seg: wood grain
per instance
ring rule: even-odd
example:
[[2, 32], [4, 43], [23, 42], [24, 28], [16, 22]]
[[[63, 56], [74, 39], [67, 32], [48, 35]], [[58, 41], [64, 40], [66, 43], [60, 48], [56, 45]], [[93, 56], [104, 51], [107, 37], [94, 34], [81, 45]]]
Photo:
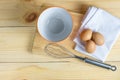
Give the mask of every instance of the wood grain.
[[[20, 63], [21, 64], [17, 63], [5, 64], [4, 63], [0, 65], [1, 72], [0, 73], [1, 80], [40, 80], [38, 79], [47, 80], [74, 80], [72, 79], [77, 80], [95, 80], [93, 79], [102, 80], [100, 79], [104, 80], [108, 79], [111, 80], [116, 79], [114, 80], [119, 80], [120, 78], [119, 76], [120, 72], [120, 63], [118, 62], [109, 62], [112, 64], [116, 64], [118, 66], [118, 70], [116, 72], [108, 71], [110, 70], [105, 70], [101, 68], [95, 67], [91, 65], [89, 65], [85, 63], [80, 62], [75, 63], [71, 62], [73, 63], [24, 63], [26, 64]], [[96, 73], [96, 71], [98, 72], [100, 73]], [[7, 76], [7, 77], [4, 76], [8, 75]], [[69, 69], [68, 67], [69, 65]]]
[[51, 5], [64, 7], [65, 8], [71, 11], [74, 11], [79, 13], [84, 14], [89, 6], [94, 6], [102, 8], [114, 15], [120, 18], [120, 0], [0, 0], [0, 80], [51, 80], [120, 80], [119, 73], [120, 75], [120, 36], [117, 41], [110, 52], [110, 53], [107, 59], [107, 63], [114, 65], [116, 65], [118, 69], [116, 70], [118, 71], [114, 72], [100, 68], [90, 65], [78, 60], [74, 59], [55, 59], [45, 55], [39, 55], [33, 54], [32, 55], [31, 50], [33, 39], [35, 33], [36, 21], [38, 19], [35, 19], [31, 22], [26, 22], [25, 19], [33, 12], [35, 12], [39, 17], [39, 12], [41, 8], [41, 6]]
[[31, 24], [29, 23], [28, 25], [25, 21], [24, 23], [24, 15], [27, 13], [35, 12], [39, 13], [39, 11], [42, 5], [49, 5], [56, 6], [60, 6], [73, 11], [81, 13], [83, 13], [83, 15], [89, 6], [94, 6], [102, 8], [106, 10], [112, 14], [118, 17], [120, 17], [119, 12], [120, 14], [120, 9], [118, 8], [120, 8], [119, 4], [120, 4], [119, 0], [114, 0], [116, 1], [110, 0], [102, 0], [102, 3], [101, 0], [75, 0], [77, 1], [69, 0], [56, 0], [58, 1], [52, 0], [48, 0], [50, 1], [44, 0], [27, 0], [29, 1], [25, 0], [9, 0], [11, 1], [5, 0], [0, 0], [0, 26], [27, 26], [35, 26], [35, 21], [31, 22]]

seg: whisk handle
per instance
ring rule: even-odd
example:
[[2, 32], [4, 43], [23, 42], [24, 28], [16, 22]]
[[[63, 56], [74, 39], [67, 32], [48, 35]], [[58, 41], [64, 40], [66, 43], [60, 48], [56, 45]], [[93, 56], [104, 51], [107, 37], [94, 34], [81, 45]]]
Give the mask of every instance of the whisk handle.
[[111, 69], [109, 70], [115, 71], [117, 69], [116, 66], [111, 66], [113, 65], [108, 64], [98, 61], [97, 61], [90, 59], [86, 58], [83, 60], [87, 63], [95, 65], [106, 69]]

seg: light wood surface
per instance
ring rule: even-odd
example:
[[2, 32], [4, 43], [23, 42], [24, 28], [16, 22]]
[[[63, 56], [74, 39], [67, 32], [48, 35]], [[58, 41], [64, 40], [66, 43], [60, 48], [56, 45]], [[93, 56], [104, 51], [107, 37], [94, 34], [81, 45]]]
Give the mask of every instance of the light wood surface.
[[[117, 41], [110, 52], [110, 53], [106, 61], [108, 63], [114, 65], [116, 65], [118, 69], [114, 72], [90, 65], [78, 60], [74, 59], [55, 59], [48, 56], [32, 54], [31, 50], [36, 28], [36, 19], [39, 14], [39, 11], [43, 5], [56, 6], [60, 6], [72, 11], [78, 12], [79, 13], [84, 14], [87, 8], [92, 5], [95, 6], [102, 8], [106, 10], [112, 14], [120, 18], [120, 0], [0, 0], [0, 80], [120, 80], [120, 75], [119, 77], [120, 71], [120, 36]], [[33, 18], [31, 19], [30, 20], [29, 16], [31, 13], [35, 13]]]

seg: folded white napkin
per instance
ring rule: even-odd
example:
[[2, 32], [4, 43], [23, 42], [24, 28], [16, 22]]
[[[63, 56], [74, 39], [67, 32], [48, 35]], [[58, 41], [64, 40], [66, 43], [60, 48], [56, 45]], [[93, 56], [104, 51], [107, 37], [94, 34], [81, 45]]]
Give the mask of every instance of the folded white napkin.
[[[75, 37], [74, 42], [76, 43], [75, 50], [76, 50], [82, 53], [93, 57], [104, 62], [107, 56], [116, 40], [120, 32], [120, 19], [119, 19], [116, 17], [115, 17], [109, 13], [99, 8], [93, 7], [89, 7], [89, 8], [84, 17], [82, 21], [82, 24], [78, 32], [78, 35]], [[100, 46], [97, 46], [95, 52], [91, 54], [87, 53], [85, 50], [84, 44], [82, 42], [79, 37], [79, 35], [83, 29], [87, 29], [85, 28], [89, 29], [93, 30], [91, 31], [99, 32], [104, 36], [105, 40], [105, 41], [104, 45]]]

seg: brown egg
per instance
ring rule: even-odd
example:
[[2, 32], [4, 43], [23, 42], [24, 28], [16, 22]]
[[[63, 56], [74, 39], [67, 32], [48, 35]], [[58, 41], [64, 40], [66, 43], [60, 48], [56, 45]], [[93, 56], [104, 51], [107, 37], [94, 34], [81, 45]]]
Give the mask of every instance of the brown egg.
[[99, 45], [103, 45], [105, 40], [104, 41], [104, 36], [98, 32], [93, 32], [92, 36], [92, 40], [98, 45], [101, 46]]
[[94, 52], [96, 48], [96, 44], [91, 40], [89, 40], [86, 42], [85, 49], [88, 53], [93, 53]]
[[80, 35], [80, 39], [83, 41], [86, 41], [91, 39], [92, 35], [92, 30], [88, 29], [84, 29], [81, 33]]

